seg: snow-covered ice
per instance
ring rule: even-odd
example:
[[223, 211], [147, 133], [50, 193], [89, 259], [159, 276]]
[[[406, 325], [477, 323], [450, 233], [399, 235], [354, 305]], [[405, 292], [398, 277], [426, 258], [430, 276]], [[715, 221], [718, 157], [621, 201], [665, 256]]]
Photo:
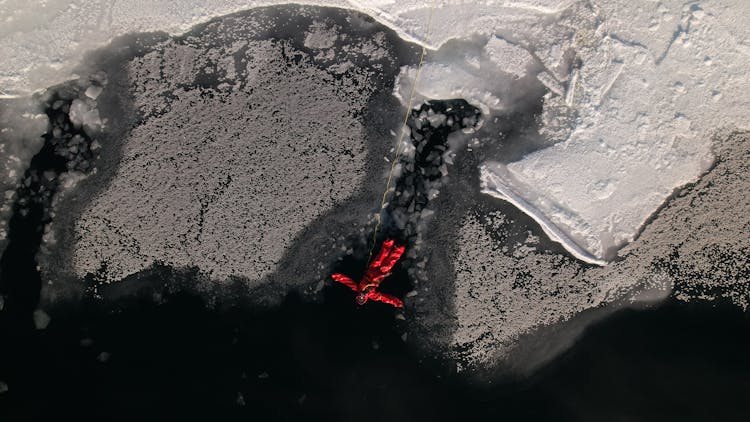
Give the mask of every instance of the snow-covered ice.
[[[577, 2], [568, 2], [563, 12], [553, 13], [540, 9], [504, 22], [496, 21], [480, 58], [456, 55], [446, 62], [447, 44], [432, 55], [438, 58], [427, 62], [416, 91], [426, 99], [464, 98], [490, 115], [511, 111], [523, 92], [528, 92], [531, 86], [502, 80], [505, 72], [516, 76], [530, 70], [549, 92], [544, 101], [542, 125], [575, 115], [571, 127], [540, 128], [540, 134], [552, 133], [558, 143], [509, 163], [503, 156], [490, 157], [481, 169], [484, 192], [513, 203], [535, 219], [552, 239], [561, 242], [575, 257], [600, 266], [615, 256], [617, 250], [635, 238], [645, 222], [678, 187], [693, 182], [710, 167], [713, 160], [710, 138], [717, 130], [727, 127], [747, 128], [748, 79], [742, 76], [749, 60], [743, 43], [750, 33], [739, 18], [750, 10], [745, 2], [703, 2], [699, 3], [665, 2], [636, 6], [630, 3], [612, 1], [590, 6]], [[504, 67], [501, 59], [496, 61], [501, 72], [482, 63], [482, 58], [496, 57], [496, 50], [508, 58]], [[400, 78], [413, 81], [416, 68], [405, 68]], [[514, 43], [498, 43], [497, 36], [505, 36]], [[522, 46], [533, 60], [517, 52]], [[490, 79], [485, 71], [498, 76]]]
[[[642, 3], [623, 0], [585, 2], [573, 0], [492, 0], [468, 5], [458, 0], [431, 2], [413, 0], [395, 1], [320, 0], [299, 2], [358, 9], [397, 31], [403, 38], [437, 50], [458, 43], [467, 54], [429, 54], [418, 90], [422, 98], [465, 98], [489, 115], [507, 111], [539, 83], [552, 93], [545, 97], [542, 124], [559, 121], [555, 116], [574, 117], [572, 127], [539, 128], [542, 134], [552, 134], [558, 144], [509, 163], [498, 157], [484, 167], [486, 192], [505, 198], [501, 190], [512, 191], [528, 205], [523, 211], [556, 227], [565, 246], [580, 258], [579, 249], [591, 255], [590, 263], [612, 259], [617, 249], [634, 238], [646, 220], [678, 186], [695, 181], [712, 163], [710, 135], [719, 128], [729, 126], [746, 127], [748, 79], [743, 76], [750, 54], [750, 31], [744, 23], [750, 4], [742, 0], [687, 2], [675, 0]], [[70, 77], [85, 52], [127, 32], [157, 30], [179, 33], [202, 21], [249, 7], [278, 4], [282, 1], [194, 0], [178, 4], [157, 0], [144, 9], [137, 0], [71, 2], [56, 0], [20, 3], [7, 2], [0, 6], [0, 19], [5, 23], [0, 31], [0, 96], [24, 95]], [[312, 31], [305, 40], [312, 46], [324, 46], [333, 41], [325, 31]], [[407, 86], [415, 68], [405, 68], [399, 80]]]

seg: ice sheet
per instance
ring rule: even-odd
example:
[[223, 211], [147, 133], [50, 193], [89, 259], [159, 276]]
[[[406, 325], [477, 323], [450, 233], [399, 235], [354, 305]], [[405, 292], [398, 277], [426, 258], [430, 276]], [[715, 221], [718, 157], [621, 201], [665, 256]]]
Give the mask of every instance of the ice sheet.
[[[419, 98], [432, 99], [462, 97], [491, 116], [513, 111], [532, 85], [509, 80], [502, 75], [518, 75], [519, 62], [524, 62], [516, 51], [523, 47], [532, 58], [522, 67], [532, 74], [550, 92], [544, 99], [540, 133], [558, 143], [511, 162], [501, 156], [491, 157], [482, 167], [483, 192], [513, 203], [537, 221], [552, 239], [562, 243], [575, 257], [601, 266], [614, 257], [618, 249], [635, 238], [646, 221], [678, 187], [695, 181], [712, 165], [711, 136], [722, 127], [748, 127], [746, 93], [750, 82], [742, 75], [748, 64], [748, 48], [745, 41], [750, 35], [739, 16], [747, 16], [750, 4], [741, 2], [703, 2], [697, 3], [665, 2], [642, 5], [613, 1], [592, 7], [575, 2], [562, 13], [548, 13], [535, 9], [535, 15], [517, 16], [506, 21], [494, 21], [491, 36], [476, 35], [472, 45], [482, 53], [477, 56], [456, 54], [445, 47], [433, 54], [434, 62], [428, 60], [416, 90]], [[416, 69], [404, 68], [401, 76], [402, 84], [410, 84]], [[501, 54], [507, 61], [497, 60], [497, 39], [503, 39]], [[569, 125], [558, 123], [571, 117], [575, 120]]]

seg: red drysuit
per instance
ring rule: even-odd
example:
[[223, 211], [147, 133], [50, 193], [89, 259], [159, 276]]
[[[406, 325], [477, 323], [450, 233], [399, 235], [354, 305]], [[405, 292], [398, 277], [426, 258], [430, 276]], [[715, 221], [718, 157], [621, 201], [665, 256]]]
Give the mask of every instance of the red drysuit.
[[391, 305], [395, 307], [403, 307], [403, 302], [399, 299], [391, 295], [381, 293], [376, 290], [383, 279], [390, 275], [390, 271], [402, 255], [405, 249], [403, 246], [394, 247], [394, 241], [389, 239], [384, 242], [377, 256], [369, 265], [362, 279], [358, 284], [348, 277], [342, 274], [336, 273], [331, 276], [333, 280], [342, 284], [357, 292], [356, 301], [361, 306], [369, 300], [374, 300], [383, 302]]

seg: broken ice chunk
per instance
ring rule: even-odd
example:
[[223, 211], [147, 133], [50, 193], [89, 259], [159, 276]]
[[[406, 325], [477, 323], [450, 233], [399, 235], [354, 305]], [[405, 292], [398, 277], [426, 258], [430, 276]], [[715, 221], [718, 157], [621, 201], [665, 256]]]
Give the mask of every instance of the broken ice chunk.
[[46, 329], [51, 319], [42, 309], [36, 309], [33, 314], [33, 321], [36, 329], [42, 330]]
[[89, 98], [93, 100], [97, 100], [96, 99], [101, 93], [103, 89], [102, 87], [93, 85], [87, 88], [85, 92], [85, 95]]
[[542, 72], [537, 75], [537, 79], [546, 87], [552, 92], [560, 96], [564, 96], [565, 92], [562, 86], [550, 73], [546, 72]]
[[69, 118], [76, 128], [83, 126], [85, 130], [97, 130], [101, 128], [102, 124], [98, 109], [89, 107], [85, 102], [79, 99], [77, 99], [72, 102], [69, 112]]

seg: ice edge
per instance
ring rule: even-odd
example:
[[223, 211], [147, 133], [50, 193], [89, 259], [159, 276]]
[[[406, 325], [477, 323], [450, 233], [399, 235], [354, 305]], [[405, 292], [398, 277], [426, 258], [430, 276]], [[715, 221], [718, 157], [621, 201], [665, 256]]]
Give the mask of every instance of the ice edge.
[[[512, 204], [537, 222], [541, 227], [547, 236], [552, 240], [559, 243], [576, 258], [582, 261], [592, 264], [602, 266], [606, 266], [608, 262], [598, 258], [585, 250], [568, 236], [557, 226], [545, 216], [504, 183], [488, 169], [486, 164], [483, 164], [480, 169], [481, 175], [481, 192], [506, 201]], [[492, 187], [488, 186], [487, 180], [492, 182]]]

